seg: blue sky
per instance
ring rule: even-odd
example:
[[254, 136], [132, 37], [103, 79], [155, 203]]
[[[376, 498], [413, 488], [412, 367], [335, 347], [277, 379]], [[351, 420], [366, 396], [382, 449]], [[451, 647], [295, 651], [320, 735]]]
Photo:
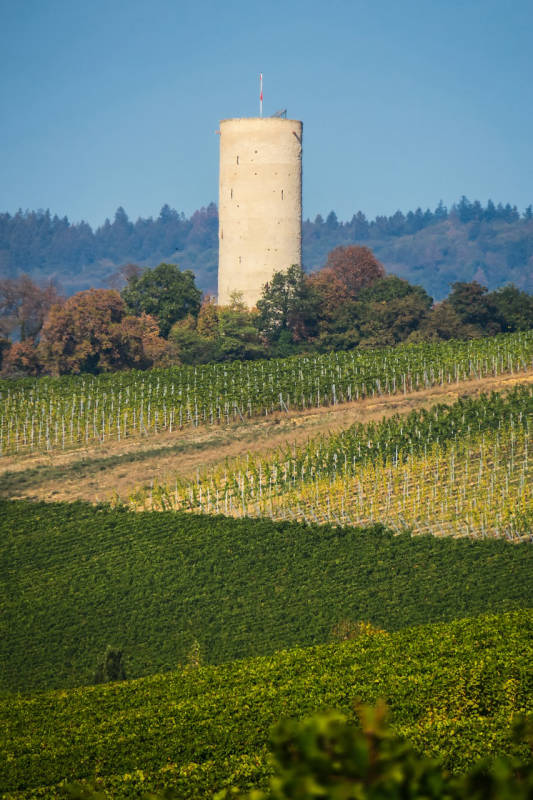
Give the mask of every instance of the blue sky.
[[368, 216], [435, 205], [442, 199], [448, 205], [464, 194], [473, 199], [510, 202], [522, 209], [533, 201], [532, 121], [533, 5], [530, 0], [346, 0], [190, 2], [186, 0], [0, 0], [0, 211], [45, 208], [74, 220], [100, 224], [122, 204], [131, 218], [157, 215], [164, 202], [188, 214], [218, 197], [218, 122], [222, 117], [258, 115], [258, 74], [264, 72], [264, 114], [286, 107], [290, 116], [304, 121], [304, 217], [334, 210], [342, 220], [361, 208]]

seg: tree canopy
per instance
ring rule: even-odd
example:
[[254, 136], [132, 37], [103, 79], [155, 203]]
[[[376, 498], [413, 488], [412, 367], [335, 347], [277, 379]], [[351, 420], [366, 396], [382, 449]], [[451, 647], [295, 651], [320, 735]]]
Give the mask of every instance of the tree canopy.
[[153, 316], [158, 322], [161, 335], [167, 338], [173, 324], [191, 314], [196, 317], [200, 309], [202, 293], [196, 286], [193, 272], [189, 270], [182, 271], [174, 264], [162, 263], [154, 269], [147, 269], [139, 276], [134, 274], [129, 277], [126, 287], [122, 291], [122, 297], [130, 314], [138, 316], [143, 312]]
[[139, 317], [127, 316], [125, 302], [115, 290], [92, 289], [73, 296], [62, 305], [53, 306], [42, 329], [42, 336], [38, 351], [44, 365], [52, 374], [111, 371], [127, 367], [150, 367], [165, 350], [165, 342], [159, 337], [156, 319], [143, 313]]
[[271, 279], [265, 286], [261, 297], [257, 304], [259, 314], [257, 322], [259, 330], [266, 340], [271, 343], [278, 342], [282, 336], [287, 344], [296, 343], [312, 336], [316, 327], [317, 305], [317, 297], [302, 268], [298, 265], [292, 265], [285, 271], [276, 272]]

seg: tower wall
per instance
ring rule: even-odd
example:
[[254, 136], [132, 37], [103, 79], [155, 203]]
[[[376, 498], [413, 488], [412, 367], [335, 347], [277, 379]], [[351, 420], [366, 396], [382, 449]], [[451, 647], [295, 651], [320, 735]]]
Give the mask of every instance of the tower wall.
[[238, 118], [221, 121], [220, 127], [219, 259], [218, 282], [218, 304], [229, 304], [231, 291], [241, 291], [248, 307], [253, 307], [261, 295], [264, 284], [270, 280], [274, 272], [288, 269], [293, 264], [301, 264], [302, 164], [302, 122], [280, 118]]

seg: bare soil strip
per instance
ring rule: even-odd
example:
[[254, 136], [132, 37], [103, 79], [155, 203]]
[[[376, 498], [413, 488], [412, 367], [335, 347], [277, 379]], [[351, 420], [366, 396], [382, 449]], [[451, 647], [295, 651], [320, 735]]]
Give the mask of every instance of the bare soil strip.
[[189, 477], [219, 463], [244, 455], [248, 452], [263, 453], [289, 443], [302, 443], [314, 436], [343, 429], [356, 422], [366, 422], [399, 413], [404, 414], [416, 409], [427, 408], [437, 403], [452, 403], [462, 396], [476, 396], [484, 392], [508, 390], [518, 383], [533, 383], [533, 370], [523, 373], [485, 378], [432, 388], [409, 394], [370, 398], [336, 406], [272, 415], [267, 418], [223, 427], [192, 429], [154, 435], [144, 439], [133, 439], [72, 451], [4, 458], [0, 460], [0, 495], [5, 497], [71, 501], [81, 499], [93, 502], [106, 501], [116, 493], [125, 500], [134, 487], [154, 481], [163, 481], [167, 475]]

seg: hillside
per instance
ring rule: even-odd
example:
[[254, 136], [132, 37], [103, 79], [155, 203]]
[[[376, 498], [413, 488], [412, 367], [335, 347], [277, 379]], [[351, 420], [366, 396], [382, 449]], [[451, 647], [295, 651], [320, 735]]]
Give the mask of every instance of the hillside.
[[163, 485], [155, 481], [129, 496], [135, 508], [171, 508], [188, 511], [229, 514], [236, 517], [265, 517], [347, 525], [372, 524], [376, 519], [396, 530], [408, 527], [416, 531], [444, 535], [490, 536], [530, 540], [533, 475], [528, 454], [533, 416], [533, 394], [530, 386], [517, 384], [506, 396], [495, 392], [472, 399], [462, 396], [452, 405], [436, 404], [431, 408], [386, 418], [377, 423], [355, 424], [337, 433], [310, 439], [304, 446], [286, 445], [258, 459], [252, 453], [184, 482], [171, 475]]
[[170, 432], [165, 430], [143, 438], [109, 439], [84, 448], [82, 452], [74, 450], [6, 455], [0, 461], [0, 497], [35, 500], [108, 502], [118, 497], [125, 503], [134, 489], [154, 481], [163, 484], [173, 478], [180, 481], [194, 479], [219, 465], [246, 458], [252, 449], [254, 458], [289, 444], [296, 446], [305, 444], [310, 438], [342, 430], [358, 422], [376, 421], [397, 414], [404, 414], [440, 403], [454, 403], [460, 398], [474, 397], [497, 390], [502, 395], [518, 384], [526, 386], [533, 383], [533, 370], [513, 374], [483, 377], [451, 384], [438, 385], [412, 393], [371, 397], [352, 402], [302, 411], [278, 412], [265, 419], [248, 420], [244, 426], [240, 420], [220, 427], [203, 429], [192, 428]]
[[[347, 222], [340, 222], [332, 211], [324, 221], [320, 216], [303, 223], [303, 263], [308, 272], [323, 266], [328, 252], [336, 246], [354, 243], [370, 246], [388, 271], [421, 285], [438, 301], [446, 296], [452, 282], [477, 280], [493, 289], [511, 282], [523, 290], [533, 292], [533, 218], [530, 207], [521, 217], [515, 207], [474, 202], [463, 199], [449, 210], [440, 205], [433, 211], [398, 212], [390, 217], [381, 216], [369, 221], [360, 211]], [[26, 271], [35, 280], [55, 278], [68, 294], [94, 286], [115, 285], [117, 268], [129, 262], [152, 267], [163, 261], [178, 263], [181, 269], [192, 269], [201, 290], [213, 292], [217, 291], [218, 217], [216, 205], [212, 203], [187, 217], [165, 205], [157, 218], [130, 220], [122, 207], [118, 209], [113, 220], [94, 230], [85, 222], [77, 223], [51, 215], [49, 211], [6, 213], [0, 214], [0, 277], [11, 277]]]
[[533, 550], [530, 545], [488, 540], [480, 541], [397, 536], [380, 526], [344, 529], [247, 519], [242, 520], [170, 512], [138, 513], [87, 504], [38, 504], [2, 501], [0, 505], [0, 565], [1, 583], [0, 658], [3, 665], [1, 689], [28, 691], [91, 683], [98, 660], [108, 644], [124, 648], [129, 676], [135, 677], [171, 669], [186, 660], [196, 641], [205, 662], [218, 663], [247, 656], [269, 654], [283, 648], [329, 641], [334, 626], [344, 620], [367, 620], [390, 631], [427, 622], [532, 606], [531, 581]]
[[533, 330], [465, 341], [454, 340], [339, 352], [265, 360], [180, 366], [142, 371], [133, 370], [95, 375], [88, 374], [0, 380], [0, 398], [3, 402], [3, 412], [0, 417], [0, 455], [72, 449], [132, 437], [149, 437], [162, 431], [181, 431], [184, 427], [217, 426], [239, 421], [244, 425], [254, 418], [341, 404], [362, 398], [410, 393], [437, 385], [456, 384], [470, 379], [529, 371], [532, 364]]
[[180, 798], [204, 798], [227, 785], [245, 788], [265, 783], [269, 770], [266, 748], [270, 725], [285, 716], [303, 716], [324, 707], [341, 709], [353, 718], [356, 698], [370, 703], [384, 697], [390, 709], [392, 728], [421, 752], [441, 757], [449, 769], [460, 772], [480, 758], [511, 751], [510, 730], [514, 713], [533, 710], [527, 684], [531, 661], [531, 611], [412, 628], [393, 634], [363, 635], [353, 641], [279, 652], [270, 657], [235, 662], [216, 667], [192, 667], [140, 680], [40, 695], [29, 699], [13, 697], [0, 700], [0, 718], [7, 732], [0, 749], [0, 790], [11, 800], [34, 797], [55, 798], [61, 793], [58, 784], [65, 779], [93, 779], [106, 798], [140, 797], [150, 789], [174, 788]]
[[[451, 772], [461, 774], [481, 758], [509, 754], [527, 758], [525, 746], [511, 739], [515, 716], [532, 711], [530, 674], [533, 591], [531, 422], [533, 406], [531, 331], [463, 342], [426, 343], [289, 358], [90, 375], [1, 380], [0, 561], [0, 795], [3, 800], [51, 800], [62, 795], [106, 800], [150, 796], [149, 791], [175, 792], [182, 800], [221, 799], [220, 789], [265, 786], [272, 768], [268, 748], [270, 725], [291, 716], [303, 717], [323, 708], [338, 708], [354, 720], [356, 703], [387, 701], [393, 730], [419, 752], [442, 759]], [[8, 499], [23, 496], [66, 499], [61, 504]], [[126, 670], [107, 672], [102, 665], [104, 653]], [[97, 785], [95, 793], [64, 785], [67, 780]], [[114, 506], [93, 501], [114, 492]], [[71, 502], [80, 495], [94, 502]]]

